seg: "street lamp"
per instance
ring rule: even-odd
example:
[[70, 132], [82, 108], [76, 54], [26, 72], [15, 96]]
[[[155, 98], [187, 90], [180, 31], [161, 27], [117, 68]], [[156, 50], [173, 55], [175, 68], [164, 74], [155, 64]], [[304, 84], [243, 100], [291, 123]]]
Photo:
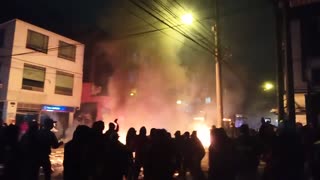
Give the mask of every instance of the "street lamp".
[[181, 18], [181, 19], [184, 24], [191, 25], [193, 22], [193, 17], [191, 13], [186, 13], [188, 14], [184, 14]]
[[270, 82], [265, 82], [263, 85], [264, 92], [265, 91], [270, 91], [274, 89], [274, 84]]

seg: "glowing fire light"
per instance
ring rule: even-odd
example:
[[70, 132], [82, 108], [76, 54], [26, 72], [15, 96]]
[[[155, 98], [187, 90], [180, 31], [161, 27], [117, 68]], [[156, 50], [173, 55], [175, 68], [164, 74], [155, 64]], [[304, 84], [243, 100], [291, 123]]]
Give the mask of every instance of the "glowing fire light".
[[223, 118], [223, 121], [227, 122], [231, 122], [231, 119], [229, 118]]
[[210, 145], [210, 129], [206, 124], [200, 123], [198, 123], [194, 125], [194, 130], [198, 131], [197, 132], [197, 135], [199, 139], [205, 148], [208, 148]]
[[126, 144], [126, 132], [120, 131], [118, 133], [119, 137], [119, 141], [124, 144]]
[[193, 119], [197, 121], [204, 121], [206, 119], [203, 117], [194, 117]]

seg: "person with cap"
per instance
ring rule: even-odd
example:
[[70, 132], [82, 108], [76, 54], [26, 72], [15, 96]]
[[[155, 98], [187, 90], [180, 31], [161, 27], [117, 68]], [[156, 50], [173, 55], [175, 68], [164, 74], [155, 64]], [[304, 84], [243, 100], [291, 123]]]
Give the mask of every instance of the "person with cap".
[[50, 118], [46, 118], [42, 127], [39, 131], [38, 135], [39, 149], [39, 159], [38, 168], [42, 167], [45, 175], [45, 180], [50, 180], [51, 178], [51, 164], [49, 155], [51, 154], [51, 148], [55, 149], [59, 147], [63, 144], [63, 142], [59, 142], [57, 138], [53, 132], [51, 131], [54, 126], [54, 120]]

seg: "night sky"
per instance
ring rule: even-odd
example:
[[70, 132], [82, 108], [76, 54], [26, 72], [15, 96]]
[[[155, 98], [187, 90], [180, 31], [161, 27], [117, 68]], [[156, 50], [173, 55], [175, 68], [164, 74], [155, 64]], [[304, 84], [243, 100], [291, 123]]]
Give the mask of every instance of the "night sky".
[[[245, 82], [249, 92], [253, 92], [253, 98], [248, 98], [247, 103], [252, 104], [252, 99], [256, 101], [260, 101], [257, 87], [265, 80], [275, 81], [276, 77], [276, 55], [275, 26], [274, 17], [270, 0], [221, 0], [221, 37], [223, 46], [227, 47], [232, 54], [232, 58], [228, 59], [229, 63], [233, 66], [233, 71], [237, 71], [238, 67], [246, 72], [247, 76], [244, 76]], [[106, 34], [111, 34], [121, 28], [123, 33], [128, 33], [123, 30], [123, 25], [118, 27], [120, 19], [130, 15], [125, 13], [119, 15], [118, 8], [122, 6], [123, 0], [53, 0], [49, 1], [41, 0], [2, 0], [0, 8], [0, 23], [14, 18], [18, 18], [39, 26], [72, 38], [85, 43], [90, 41], [90, 36], [93, 32], [100, 31], [106, 32]], [[210, 9], [204, 10], [201, 5], [202, 1], [208, 0], [198, 0], [196, 5], [193, 11], [210, 11]], [[129, 22], [124, 27], [131, 27], [142, 22]], [[141, 27], [137, 32], [145, 30]], [[209, 12], [203, 12], [204, 15]], [[145, 28], [146, 31], [151, 28]], [[269, 102], [275, 102], [274, 99]]]
[[[275, 56], [275, 41], [274, 20], [271, 3], [267, 0], [223, 0], [221, 4], [222, 6], [222, 28], [221, 33], [223, 43], [232, 51], [233, 59], [249, 65], [252, 71], [266, 74], [261, 76], [265, 79], [273, 79]], [[33, 0], [3, 0], [0, 9], [0, 23], [15, 18], [19, 18], [26, 21], [61, 34], [65, 35], [80, 41], [84, 41], [89, 38], [85, 36], [90, 32], [99, 30], [110, 31], [114, 27], [105, 27], [108, 25], [101, 25], [100, 18], [105, 18], [109, 22], [117, 18], [112, 12], [116, 9], [121, 6], [121, 0], [95, 0], [91, 1], [79, 0], [57, 0], [53, 1]], [[136, 22], [132, 22], [127, 25], [131, 26]]]

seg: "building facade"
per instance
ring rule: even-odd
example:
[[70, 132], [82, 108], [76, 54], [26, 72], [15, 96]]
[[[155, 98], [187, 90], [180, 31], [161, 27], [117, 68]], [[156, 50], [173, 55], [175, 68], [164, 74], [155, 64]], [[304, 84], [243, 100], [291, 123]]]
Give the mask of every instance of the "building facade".
[[35, 119], [40, 120], [45, 116], [49, 116], [64, 126], [68, 126], [73, 118], [73, 114], [80, 105], [82, 88], [84, 45], [78, 42], [25, 22], [17, 19], [1, 24], [0, 25], [0, 106], [0, 114], [4, 122], [10, 123], [12, 122], [19, 123], [26, 119]]
[[320, 110], [317, 110], [320, 105], [320, 47], [318, 44], [320, 41], [320, 0], [311, 0], [307, 1], [303, 0], [294, 0], [290, 2], [291, 9], [290, 7], [289, 31], [291, 39], [291, 44], [293, 72], [295, 98], [296, 118], [296, 122], [300, 122], [305, 125], [308, 122], [314, 124], [320, 124], [318, 123], [320, 116]]

